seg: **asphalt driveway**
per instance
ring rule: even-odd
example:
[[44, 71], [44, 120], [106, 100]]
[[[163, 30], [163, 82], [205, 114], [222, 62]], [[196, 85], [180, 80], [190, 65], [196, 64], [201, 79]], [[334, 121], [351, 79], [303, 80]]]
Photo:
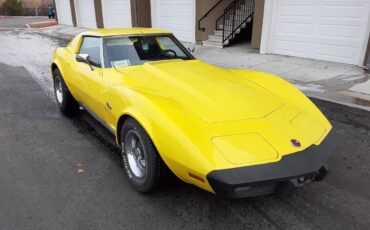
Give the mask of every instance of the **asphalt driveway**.
[[0, 17], [0, 29], [4, 29], [23, 28], [27, 28], [26, 25], [26, 24], [38, 22], [51, 21], [55, 21], [55, 19], [49, 19], [48, 17], [44, 17], [20, 16], [16, 16], [12, 17], [10, 16], [6, 16], [4, 17]]

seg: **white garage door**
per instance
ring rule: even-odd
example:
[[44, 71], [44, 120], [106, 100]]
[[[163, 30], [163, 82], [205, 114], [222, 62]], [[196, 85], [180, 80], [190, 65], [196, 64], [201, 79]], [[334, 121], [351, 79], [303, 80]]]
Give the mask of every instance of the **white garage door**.
[[195, 41], [195, 0], [152, 0], [151, 4], [154, 9], [152, 9], [152, 25], [157, 28], [164, 29], [168, 30], [174, 33], [177, 38], [182, 41], [193, 42]]
[[76, 13], [77, 17], [77, 25], [80, 27], [91, 28], [95, 28], [97, 27], [96, 22], [95, 11], [94, 0], [75, 0]]
[[130, 27], [132, 26], [131, 17], [131, 9], [130, 0], [102, 0], [104, 28], [121, 28]]
[[58, 22], [59, 24], [72, 25], [73, 25], [72, 18], [70, 2], [69, 0], [56, 0], [55, 2], [57, 14]]
[[353, 64], [362, 64], [367, 42], [369, 31], [369, 22], [370, 0], [306, 0], [302, 1], [292, 0], [273, 0], [270, 42], [269, 52], [273, 53], [304, 57], [322, 60]]

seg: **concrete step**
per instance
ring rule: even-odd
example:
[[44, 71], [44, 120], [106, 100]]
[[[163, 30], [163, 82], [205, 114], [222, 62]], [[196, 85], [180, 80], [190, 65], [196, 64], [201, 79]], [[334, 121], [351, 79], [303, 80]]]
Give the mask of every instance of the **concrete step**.
[[227, 40], [223, 43], [222, 44], [222, 39], [218, 41], [207, 39], [209, 40], [203, 41], [203, 45], [206, 46], [216, 47], [219, 48], [223, 48], [223, 46], [227, 45], [229, 42], [229, 40]]
[[223, 47], [222, 43], [210, 41], [208, 40], [204, 41], [203, 42], [203, 46], [211, 47], [222, 48], [223, 48]]
[[209, 35], [208, 38], [209, 41], [219, 42], [222, 43], [222, 35], [220, 36], [213, 35]]
[[214, 31], [213, 35], [217, 36], [221, 36], [222, 38], [223, 32], [222, 30], [214, 30]]

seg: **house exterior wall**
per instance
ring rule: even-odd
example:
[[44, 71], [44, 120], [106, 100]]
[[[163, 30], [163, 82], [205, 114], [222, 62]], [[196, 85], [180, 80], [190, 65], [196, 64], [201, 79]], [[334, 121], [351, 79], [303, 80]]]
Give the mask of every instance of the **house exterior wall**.
[[101, 0], [94, 0], [95, 11], [96, 21], [97, 28], [104, 28], [103, 15], [102, 8], [102, 4]]
[[76, 11], [74, 0], [68, 0], [70, 1], [71, 13], [73, 26], [77, 26]]
[[[151, 27], [151, 17], [150, 0], [131, 0], [131, 10], [130, 8], [132, 19], [132, 26], [147, 27]], [[92, 0], [94, 5], [95, 11], [96, 24], [97, 28], [104, 28], [104, 19], [102, 0]], [[76, 8], [76, 0], [56, 0], [62, 3], [64, 2], [62, 1], [69, 1], [71, 6], [72, 17], [73, 25], [77, 27], [77, 16], [79, 15], [78, 8], [77, 6]], [[42, 1], [54, 1], [52, 0], [39, 0]]]
[[132, 26], [135, 27], [146, 27], [150, 28], [152, 26], [151, 13], [151, 1], [149, 0], [138, 0], [140, 1], [135, 0], [131, 0], [131, 8]]
[[263, 22], [264, 8], [265, 0], [256, 0], [255, 2], [255, 6], [253, 22], [252, 37], [251, 43], [251, 47], [255, 49], [259, 49], [260, 48], [262, 29]]
[[201, 24], [201, 28], [202, 27], [206, 28], [204, 32], [198, 29], [198, 22], [200, 18], [216, 4], [219, 0], [197, 0], [196, 3], [196, 40], [199, 41], [203, 41], [208, 39], [208, 35], [212, 34], [215, 29], [215, 23], [218, 17], [221, 16], [224, 10], [233, 0], [223, 0], [215, 9], [210, 12], [206, 18], [202, 20]]

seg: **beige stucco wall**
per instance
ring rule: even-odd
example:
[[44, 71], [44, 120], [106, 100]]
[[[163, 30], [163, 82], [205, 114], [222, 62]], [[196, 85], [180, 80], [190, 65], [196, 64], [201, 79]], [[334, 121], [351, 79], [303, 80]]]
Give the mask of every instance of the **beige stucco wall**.
[[201, 23], [201, 26], [206, 28], [204, 32], [200, 30], [198, 30], [198, 20], [210, 9], [220, 0], [197, 0], [196, 3], [196, 40], [199, 41], [207, 40], [209, 34], [212, 34], [215, 28], [215, 23], [217, 18], [221, 15], [222, 15], [224, 8], [225, 8], [234, 0], [225, 0], [218, 5]]
[[252, 48], [260, 48], [261, 39], [262, 29], [263, 20], [264, 8], [264, 4], [265, 0], [255, 0], [255, 8], [253, 22], [252, 38], [251, 45]]

